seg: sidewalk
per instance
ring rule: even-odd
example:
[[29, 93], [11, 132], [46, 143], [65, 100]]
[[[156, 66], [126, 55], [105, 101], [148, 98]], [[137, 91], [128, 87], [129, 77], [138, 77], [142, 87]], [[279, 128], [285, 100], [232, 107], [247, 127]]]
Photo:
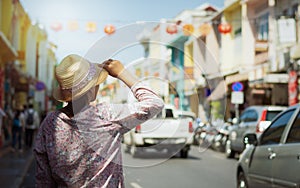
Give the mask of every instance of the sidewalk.
[[17, 151], [16, 152], [12, 152], [11, 153], [9, 145], [5, 147], [0, 149], [0, 183], [1, 187], [10, 188], [19, 188], [31, 164], [34, 158], [33, 156], [32, 149], [25, 150], [21, 153]]

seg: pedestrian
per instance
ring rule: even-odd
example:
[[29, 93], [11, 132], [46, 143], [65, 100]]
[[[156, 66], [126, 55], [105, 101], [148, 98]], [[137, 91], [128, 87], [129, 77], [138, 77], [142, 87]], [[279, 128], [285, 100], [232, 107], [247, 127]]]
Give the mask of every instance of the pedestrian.
[[14, 114], [12, 122], [13, 122], [12, 129], [12, 150], [14, 153], [18, 146], [19, 153], [23, 151], [22, 144], [22, 136], [24, 132], [25, 126], [25, 120], [23, 111], [23, 107], [22, 106], [18, 106], [15, 113]]
[[39, 125], [39, 119], [40, 119], [38, 114], [36, 110], [34, 110], [33, 105], [34, 104], [30, 104], [29, 103], [28, 108], [25, 112], [25, 124], [26, 122], [25, 131], [25, 144], [27, 148], [31, 148], [32, 146], [34, 134]]
[[[58, 88], [54, 89], [53, 96], [57, 100], [68, 103], [65, 107], [59, 110], [49, 113], [40, 126], [36, 140], [34, 152], [37, 163], [36, 180], [37, 187], [107, 187], [111, 188], [124, 186], [121, 150], [121, 145], [122, 135], [141, 123], [151, 118], [161, 111], [164, 105], [162, 100], [150, 89], [137, 80], [129, 71], [125, 69], [122, 63], [116, 60], [108, 60], [98, 65], [87, 60], [77, 55], [69, 55], [63, 59], [61, 63], [55, 68], [55, 75], [59, 84]], [[104, 82], [109, 75], [122, 81], [129, 87], [136, 98], [138, 102], [126, 104], [95, 103], [100, 84]]]

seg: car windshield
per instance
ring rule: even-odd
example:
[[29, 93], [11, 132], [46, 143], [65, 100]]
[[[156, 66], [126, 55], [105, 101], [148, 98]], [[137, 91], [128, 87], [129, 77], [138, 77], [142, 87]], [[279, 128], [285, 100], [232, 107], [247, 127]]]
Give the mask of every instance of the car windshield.
[[276, 111], [268, 111], [266, 117], [266, 121], [271, 121], [275, 116], [281, 112], [280, 110]]

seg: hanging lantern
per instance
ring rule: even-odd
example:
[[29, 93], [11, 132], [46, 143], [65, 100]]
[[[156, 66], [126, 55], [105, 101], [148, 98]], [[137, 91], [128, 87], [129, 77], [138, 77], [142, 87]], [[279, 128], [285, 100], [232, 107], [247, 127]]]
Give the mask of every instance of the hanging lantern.
[[171, 24], [167, 26], [166, 31], [166, 32], [170, 34], [174, 34], [178, 32], [177, 27], [175, 24]]
[[108, 25], [104, 27], [104, 32], [109, 35], [114, 33], [116, 29], [115, 28], [113, 25]]
[[210, 24], [209, 23], [206, 23], [202, 24], [199, 28], [199, 32], [202, 34], [200, 35], [206, 36], [210, 33], [212, 28]]
[[185, 24], [183, 27], [183, 34], [187, 36], [193, 35], [192, 34], [194, 31], [194, 26], [191, 24]]
[[68, 24], [68, 28], [71, 32], [72, 31], [78, 30], [79, 26], [78, 22], [74, 20], [75, 21], [70, 21]]
[[98, 25], [94, 22], [88, 22], [86, 25], [86, 31], [90, 33], [95, 32], [96, 32], [97, 26]]
[[62, 24], [59, 22], [55, 22], [51, 24], [50, 28], [55, 31], [57, 32], [61, 30], [62, 30]]
[[220, 25], [219, 23], [218, 29], [220, 33], [225, 34], [230, 33], [232, 29], [232, 26], [228, 23], [221, 23]]

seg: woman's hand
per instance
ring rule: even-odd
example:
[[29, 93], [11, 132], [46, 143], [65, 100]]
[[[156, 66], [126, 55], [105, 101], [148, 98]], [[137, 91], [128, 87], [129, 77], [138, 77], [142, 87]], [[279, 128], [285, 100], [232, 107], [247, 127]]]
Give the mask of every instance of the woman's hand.
[[110, 76], [117, 78], [118, 78], [118, 77], [124, 70], [124, 66], [120, 61], [116, 60], [109, 59], [109, 60], [104, 61], [102, 65], [104, 69], [108, 72]]
[[122, 81], [130, 88], [137, 82], [138, 82], [137, 78], [133, 75], [127, 70], [126, 70], [124, 66], [120, 61], [116, 60], [115, 60], [110, 59], [105, 61], [101, 64], [99, 66], [103, 68], [108, 72], [110, 76], [120, 79]]

